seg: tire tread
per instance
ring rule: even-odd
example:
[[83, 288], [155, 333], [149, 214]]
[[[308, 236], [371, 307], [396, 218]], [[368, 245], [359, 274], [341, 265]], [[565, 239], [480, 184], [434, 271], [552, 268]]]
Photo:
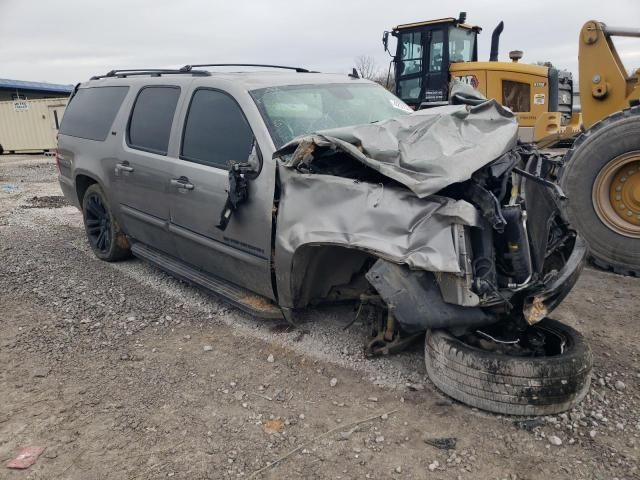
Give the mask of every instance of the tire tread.
[[559, 357], [509, 357], [482, 351], [466, 345], [443, 330], [432, 330], [427, 333], [425, 343], [425, 363], [429, 377], [440, 390], [455, 399], [472, 406], [496, 413], [514, 415], [544, 415], [558, 413], [570, 409], [582, 400], [589, 390], [593, 360], [591, 351], [581, 334], [571, 328], [551, 319], [544, 319], [545, 327], [558, 330], [572, 338], [571, 349]]

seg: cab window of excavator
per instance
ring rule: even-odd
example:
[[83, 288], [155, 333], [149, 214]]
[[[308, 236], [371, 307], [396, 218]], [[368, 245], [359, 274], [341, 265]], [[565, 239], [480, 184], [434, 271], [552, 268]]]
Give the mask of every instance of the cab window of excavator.
[[444, 33], [443, 30], [433, 30], [431, 34], [431, 38], [429, 52], [429, 72], [441, 72], [443, 68]]
[[449, 32], [449, 57], [451, 63], [460, 62], [469, 62], [473, 60], [473, 54], [475, 45], [476, 35], [474, 31], [460, 28], [461, 27], [450, 27]]
[[400, 38], [401, 51], [400, 52], [401, 58], [400, 75], [403, 76], [420, 73], [422, 66], [422, 37], [421, 32], [408, 32], [402, 34]]

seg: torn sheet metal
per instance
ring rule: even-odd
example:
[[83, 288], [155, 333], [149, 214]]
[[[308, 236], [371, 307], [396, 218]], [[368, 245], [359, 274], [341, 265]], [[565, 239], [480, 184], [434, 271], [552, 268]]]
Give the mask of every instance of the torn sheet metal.
[[330, 175], [305, 174], [280, 166], [279, 170], [281, 190], [278, 217], [275, 263], [280, 304], [289, 307], [293, 307], [295, 286], [298, 279], [292, 278], [291, 271], [295, 251], [304, 245], [341, 245], [365, 251], [394, 262], [406, 264], [411, 268], [431, 271], [460, 273], [460, 264], [454, 240], [454, 224], [477, 226], [481, 220], [476, 209], [469, 203], [435, 195], [425, 199], [418, 198], [408, 190], [398, 186], [376, 184]]
[[284, 158], [282, 164], [291, 169], [298, 168], [301, 164], [313, 162], [314, 151], [324, 149], [330, 149], [346, 153], [362, 163], [409, 188], [417, 196], [421, 198], [431, 195], [451, 184], [468, 180], [473, 173], [516, 146], [518, 125], [513, 114], [492, 99], [476, 106], [454, 105], [423, 110], [407, 115], [379, 122], [322, 131], [295, 139], [275, 153], [274, 157], [290, 156]]
[[450, 103], [454, 105], [471, 105], [473, 106], [481, 104], [487, 101], [487, 98], [470, 85], [460, 81], [454, 78], [452, 82], [450, 97]]

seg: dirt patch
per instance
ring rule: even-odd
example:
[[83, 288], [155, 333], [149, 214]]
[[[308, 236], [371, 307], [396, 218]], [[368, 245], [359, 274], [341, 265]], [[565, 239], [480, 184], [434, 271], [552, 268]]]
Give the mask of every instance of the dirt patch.
[[59, 208], [70, 205], [62, 195], [50, 195], [48, 196], [35, 196], [30, 199], [27, 204], [23, 205], [22, 204], [22, 208]]

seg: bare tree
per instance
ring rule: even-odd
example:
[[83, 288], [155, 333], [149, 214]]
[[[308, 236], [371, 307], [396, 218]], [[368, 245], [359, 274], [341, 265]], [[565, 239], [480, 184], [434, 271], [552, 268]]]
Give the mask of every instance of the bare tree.
[[395, 79], [394, 70], [392, 66], [391, 69], [386, 71], [383, 70], [376, 74], [372, 81], [374, 81], [393, 93], [395, 92]]
[[395, 87], [395, 81], [393, 67], [390, 71], [387, 69], [379, 69], [374, 57], [362, 55], [355, 58], [354, 61], [355, 68], [359, 76], [366, 79], [374, 81], [387, 89], [393, 92]]
[[378, 75], [378, 68], [374, 58], [370, 56], [361, 55], [355, 58], [354, 62], [356, 70], [361, 78], [372, 80]]

